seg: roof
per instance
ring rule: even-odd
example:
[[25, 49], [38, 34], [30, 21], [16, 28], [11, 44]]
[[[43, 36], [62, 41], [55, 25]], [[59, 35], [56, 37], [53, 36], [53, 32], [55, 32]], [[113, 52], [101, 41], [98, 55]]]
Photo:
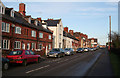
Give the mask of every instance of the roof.
[[61, 19], [57, 19], [59, 20], [44, 20], [44, 23], [45, 21], [48, 25], [49, 26], [57, 26], [57, 23], [58, 25]]
[[78, 39], [71, 35], [71, 34], [64, 31], [63, 32], [63, 36], [71, 38], [75, 40], [80, 41]]
[[17, 23], [27, 27], [29, 27], [42, 31], [50, 33], [53, 33], [48, 29], [44, 29], [46, 28], [42, 27], [42, 24], [39, 24], [39, 26], [37, 26], [33, 24], [27, 23], [29, 22], [24, 19], [24, 18], [19, 12], [15, 11], [14, 16], [15, 17], [11, 17], [10, 14], [11, 8], [6, 8], [5, 11], [6, 11], [5, 14], [2, 14], [2, 19], [8, 20], [9, 21], [13, 23]]

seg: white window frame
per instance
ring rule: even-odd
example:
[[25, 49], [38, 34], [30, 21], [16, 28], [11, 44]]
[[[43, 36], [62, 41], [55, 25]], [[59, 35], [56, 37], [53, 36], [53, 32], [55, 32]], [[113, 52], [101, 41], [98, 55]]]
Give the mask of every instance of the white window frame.
[[39, 38], [43, 38], [43, 33], [39, 33]]
[[[17, 26], [15, 27], [15, 32], [16, 34], [21, 34], [21, 27], [17, 27]], [[18, 29], [20, 30], [18, 31]], [[19, 29], [20, 28], [20, 29]], [[19, 32], [20, 31], [20, 32]]]
[[14, 10], [11, 10], [11, 17], [14, 17]]
[[30, 50], [30, 43], [27, 43], [28, 48], [26, 49], [29, 50]]
[[[5, 32], [9, 33], [10, 31], [10, 24], [8, 23], [2, 22], [2, 32]], [[4, 25], [3, 26], [3, 24], [4, 24]]]
[[[39, 45], [38, 43], [39, 47], [40, 50], [42, 50], [43, 46], [43, 44], [41, 42]], [[41, 49], [40, 49], [40, 44], [42, 46]]]
[[51, 40], [51, 35], [49, 35], [49, 39]]
[[36, 37], [36, 31], [32, 30], [31, 35], [32, 37]]
[[[10, 40], [4, 39], [3, 39], [2, 45], [2, 49], [6, 49], [8, 50], [10, 46]], [[7, 43], [6, 44], [6, 48], [4, 46], [4, 42], [7, 41], [9, 42]]]
[[[32, 51], [34, 49], [36, 49], [36, 43], [31, 43], [31, 47]], [[35, 48], [34, 45], [33, 44], [35, 44]]]
[[13, 44], [15, 45], [15, 44], [16, 43], [20, 43], [19, 47], [17, 47], [19, 45], [16, 44], [16, 47], [15, 46], [14, 46], [14, 50], [15, 49], [21, 49], [21, 42], [19, 41], [15, 41], [15, 43]]
[[22, 43], [22, 49], [25, 50], [25, 43]]
[[48, 47], [49, 51], [51, 48], [51, 44], [49, 44]]

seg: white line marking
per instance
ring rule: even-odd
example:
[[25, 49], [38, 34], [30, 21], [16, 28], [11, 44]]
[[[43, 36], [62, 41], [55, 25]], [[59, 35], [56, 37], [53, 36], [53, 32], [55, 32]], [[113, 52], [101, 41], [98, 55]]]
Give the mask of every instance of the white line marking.
[[47, 65], [42, 67], [32, 70], [26, 72], [26, 73], [30, 73], [41, 69], [51, 66], [49, 65]]

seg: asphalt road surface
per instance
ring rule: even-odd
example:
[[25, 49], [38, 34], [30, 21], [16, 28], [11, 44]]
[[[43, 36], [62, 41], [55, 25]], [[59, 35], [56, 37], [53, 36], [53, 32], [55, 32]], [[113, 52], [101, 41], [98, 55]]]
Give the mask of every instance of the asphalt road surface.
[[[92, 52], [76, 53], [75, 55], [67, 56], [60, 58], [47, 58], [43, 61], [42, 61], [39, 63], [31, 63], [29, 64], [25, 67], [19, 64], [11, 65], [11, 66], [8, 71], [3, 71], [2, 74], [4, 76], [30, 76], [28, 77], [37, 76], [113, 76], [113, 74], [110, 63], [108, 53], [106, 49], [99, 49], [99, 50]], [[107, 71], [102, 71], [104, 70], [109, 70]]]

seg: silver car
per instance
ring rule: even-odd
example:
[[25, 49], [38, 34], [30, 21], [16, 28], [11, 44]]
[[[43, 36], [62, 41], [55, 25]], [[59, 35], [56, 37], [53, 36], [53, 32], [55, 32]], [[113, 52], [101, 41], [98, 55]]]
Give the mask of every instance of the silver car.
[[55, 48], [51, 50], [47, 55], [47, 57], [58, 57], [59, 58], [65, 56], [64, 51], [63, 49], [59, 48]]
[[66, 51], [64, 52], [66, 56], [67, 55], [71, 55], [75, 54], [75, 53], [72, 48], [65, 48], [64, 50]]

